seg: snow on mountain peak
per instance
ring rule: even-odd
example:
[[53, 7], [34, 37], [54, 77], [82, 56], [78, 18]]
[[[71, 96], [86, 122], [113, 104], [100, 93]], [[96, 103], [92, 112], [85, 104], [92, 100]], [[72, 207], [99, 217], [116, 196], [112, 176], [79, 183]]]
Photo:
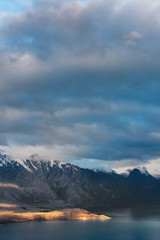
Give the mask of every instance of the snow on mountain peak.
[[7, 155], [2, 153], [1, 151], [0, 153], [0, 166], [5, 165], [7, 165], [9, 162], [10, 164], [14, 161], [13, 158]]
[[127, 170], [123, 173], [122, 174], [123, 176], [128, 177], [132, 172], [136, 170], [140, 172], [142, 174], [147, 176], [150, 175], [146, 168], [144, 167], [140, 167], [133, 169], [129, 169]]

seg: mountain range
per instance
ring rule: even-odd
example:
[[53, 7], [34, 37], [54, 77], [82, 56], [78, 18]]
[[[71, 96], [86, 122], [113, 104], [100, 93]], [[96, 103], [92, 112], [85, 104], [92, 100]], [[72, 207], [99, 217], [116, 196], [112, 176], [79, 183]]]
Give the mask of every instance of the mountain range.
[[127, 171], [125, 174], [119, 174], [114, 171], [107, 172], [98, 170], [85, 169], [68, 163], [62, 163], [58, 161], [47, 161], [41, 159], [35, 155], [32, 155], [29, 159], [23, 160], [15, 160], [9, 156], [1, 153], [0, 156], [0, 202], [13, 203], [19, 204], [22, 206], [49, 207], [53, 209], [57, 209], [75, 207], [87, 209], [105, 209], [119, 207], [155, 206], [160, 205], [160, 179], [151, 175], [145, 170], [135, 169]]

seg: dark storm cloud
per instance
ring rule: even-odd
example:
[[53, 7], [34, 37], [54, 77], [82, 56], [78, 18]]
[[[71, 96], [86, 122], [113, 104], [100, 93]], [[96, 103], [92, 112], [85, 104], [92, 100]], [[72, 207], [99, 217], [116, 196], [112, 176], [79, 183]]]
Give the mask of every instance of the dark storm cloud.
[[1, 43], [0, 52], [1, 50], [0, 67], [1, 74], [0, 87], [0, 132], [4, 137], [0, 144], [19, 145], [23, 147], [28, 145], [60, 147], [62, 157], [67, 154], [68, 158], [83, 158], [109, 160], [116, 160], [131, 159], [143, 161], [160, 156], [160, 84], [159, 80], [160, 74], [159, 48], [160, 26], [159, 18], [160, 2], [155, 0], [151, 1], [147, 0], [139, 2], [134, 0], [120, 1], [101, 0], [81, 1], [71, 1], [42, 0], [35, 2], [31, 8], [20, 13], [7, 14], [2, 20], [1, 29], [2, 34], [0, 38]]

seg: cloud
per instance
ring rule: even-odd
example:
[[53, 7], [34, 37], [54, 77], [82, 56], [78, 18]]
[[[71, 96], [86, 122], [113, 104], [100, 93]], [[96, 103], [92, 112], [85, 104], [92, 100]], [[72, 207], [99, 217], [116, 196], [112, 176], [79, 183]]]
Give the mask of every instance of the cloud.
[[126, 45], [128, 46], [131, 45], [135, 45], [137, 41], [138, 40], [144, 37], [143, 36], [141, 33], [134, 31], [133, 31], [123, 37], [124, 40]]
[[[159, 81], [160, 74], [159, 47], [159, 29], [160, 25], [159, 18], [160, 2], [155, 0], [129, 1], [94, 0], [88, 1], [58, 0], [38, 0], [22, 11], [3, 14], [1, 27], [0, 68], [1, 73], [0, 88], [0, 133], [2, 137], [0, 144], [6, 146], [7, 151], [11, 150], [14, 154], [19, 152], [19, 156], [37, 152], [62, 160], [83, 160], [88, 161], [92, 159], [107, 161], [141, 161], [145, 162], [160, 156], [159, 145], [160, 122], [159, 106], [160, 102]], [[18, 150], [14, 152], [13, 147]]]

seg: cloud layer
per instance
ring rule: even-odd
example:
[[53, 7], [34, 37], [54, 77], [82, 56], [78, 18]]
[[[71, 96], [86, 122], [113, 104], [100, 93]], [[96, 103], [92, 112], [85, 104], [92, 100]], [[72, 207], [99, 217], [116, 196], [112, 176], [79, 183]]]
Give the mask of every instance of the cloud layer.
[[127, 160], [136, 161], [147, 161], [160, 156], [160, 60], [160, 40], [160, 19], [159, 15], [160, 7], [160, 0], [128, 0], [124, 1], [114, 0], [93, 0], [87, 1], [69, 0], [37, 0], [26, 6], [24, 11], [5, 12], [1, 18], [0, 55], [0, 69], [1, 73], [0, 84], [0, 144], [11, 149], [15, 147], [23, 152], [27, 148], [40, 149], [46, 149], [45, 155], [53, 153], [53, 158], [66, 159], [93, 159], [111, 161]]

